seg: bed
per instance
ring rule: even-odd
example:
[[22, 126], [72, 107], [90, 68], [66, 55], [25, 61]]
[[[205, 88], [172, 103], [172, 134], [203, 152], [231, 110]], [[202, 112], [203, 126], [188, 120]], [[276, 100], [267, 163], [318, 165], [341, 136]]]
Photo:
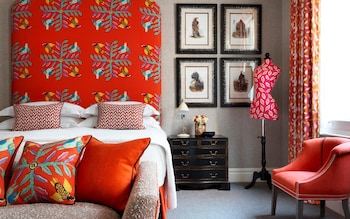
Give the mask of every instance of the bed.
[[[11, 55], [12, 75], [12, 101], [14, 105], [48, 105], [42, 103], [64, 103], [59, 116], [60, 122], [60, 127], [55, 127], [26, 130], [13, 128], [16, 124], [15, 108], [11, 106], [1, 111], [0, 116], [9, 117], [0, 124], [0, 139], [8, 137], [22, 135], [24, 139], [20, 151], [26, 141], [41, 143], [51, 142], [83, 135], [90, 135], [106, 143], [114, 143], [126, 141], [138, 138], [151, 137], [151, 143], [142, 156], [141, 161], [153, 161], [157, 163], [158, 183], [161, 192], [163, 217], [166, 210], [176, 208], [176, 193], [170, 146], [165, 133], [161, 126], [161, 62], [160, 58], [161, 46], [160, 8], [154, 0], [149, 1], [127, 0], [129, 1], [111, 0], [98, 1], [92, 0], [76, 1], [60, 0], [42, 1], [18, 0], [13, 4], [11, 16], [12, 24]], [[110, 128], [100, 128], [96, 126], [100, 115], [96, 113], [99, 105], [117, 102], [124, 106], [129, 105], [123, 103], [131, 103], [144, 106], [144, 112], [150, 109], [152, 113], [142, 115], [138, 122], [143, 128], [124, 127]], [[105, 120], [125, 119], [124, 113], [110, 113]], [[73, 115], [66, 115], [65, 108], [73, 109], [80, 112]], [[32, 122], [34, 116], [26, 122]]]

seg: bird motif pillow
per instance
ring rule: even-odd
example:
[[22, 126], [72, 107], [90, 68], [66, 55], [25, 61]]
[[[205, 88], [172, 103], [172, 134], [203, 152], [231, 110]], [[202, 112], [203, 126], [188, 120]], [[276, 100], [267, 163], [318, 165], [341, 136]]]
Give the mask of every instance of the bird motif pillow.
[[75, 200], [75, 187], [76, 167], [80, 159], [80, 155], [92, 136], [87, 135], [65, 140], [44, 144], [40, 144], [28, 141], [25, 144], [21, 159], [15, 168], [7, 190], [6, 197], [8, 204], [19, 204], [41, 202], [48, 202], [64, 204], [74, 204]]
[[23, 139], [23, 136], [15, 136], [17, 137], [12, 137], [1, 140], [0, 141], [0, 175], [1, 173], [0, 182], [0, 206], [5, 206], [6, 204], [5, 196], [6, 186], [6, 182], [8, 182], [7, 178], [8, 174], [7, 174], [11, 168], [12, 167], [12, 163], [19, 145], [20, 145]]

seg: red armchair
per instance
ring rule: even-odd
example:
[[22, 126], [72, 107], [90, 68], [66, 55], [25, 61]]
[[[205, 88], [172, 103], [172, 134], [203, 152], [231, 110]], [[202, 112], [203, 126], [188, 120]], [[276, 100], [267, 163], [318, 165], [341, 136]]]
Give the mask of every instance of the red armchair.
[[271, 214], [275, 215], [276, 210], [277, 192], [282, 191], [297, 199], [296, 218], [301, 219], [303, 216], [303, 204], [304, 200], [320, 200], [320, 214], [322, 218], [325, 214], [325, 200], [342, 200], [342, 205], [346, 219], [350, 219], [348, 200], [350, 193], [350, 139], [338, 137], [326, 137], [307, 140], [303, 142], [303, 149], [299, 156], [292, 162], [282, 168], [274, 169], [272, 173], [272, 197]]

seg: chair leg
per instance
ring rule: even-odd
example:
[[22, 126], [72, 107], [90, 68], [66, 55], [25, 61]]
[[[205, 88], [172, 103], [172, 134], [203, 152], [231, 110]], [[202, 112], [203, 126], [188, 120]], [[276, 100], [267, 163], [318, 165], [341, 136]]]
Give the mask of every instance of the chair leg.
[[325, 200], [321, 200], [320, 203], [320, 217], [324, 217], [325, 215]]
[[277, 189], [273, 184], [272, 187], [272, 195], [271, 210], [271, 215], [275, 215], [276, 211], [277, 194]]
[[350, 219], [349, 206], [348, 199], [343, 199], [342, 201], [342, 205], [344, 213], [346, 219]]
[[296, 211], [297, 211], [296, 219], [302, 219], [303, 217], [303, 202], [305, 201], [301, 200], [297, 200], [297, 207]]

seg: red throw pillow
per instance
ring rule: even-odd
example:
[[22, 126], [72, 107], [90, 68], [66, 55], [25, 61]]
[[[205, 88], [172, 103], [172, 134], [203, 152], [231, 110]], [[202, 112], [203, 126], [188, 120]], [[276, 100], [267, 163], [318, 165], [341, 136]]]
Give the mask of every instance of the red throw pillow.
[[35, 105], [16, 104], [14, 105], [15, 119], [14, 131], [25, 131], [29, 130], [48, 129], [60, 128], [60, 118], [61, 110], [63, 106], [62, 102], [58, 103], [45, 105]]
[[91, 137], [90, 135], [86, 135], [66, 140], [44, 144], [39, 144], [32, 142], [26, 142], [21, 158], [14, 170], [6, 195], [7, 203], [12, 204], [19, 204], [41, 202], [51, 202], [65, 204], [73, 204], [75, 201], [75, 187], [76, 167], [80, 159], [80, 154]]
[[143, 112], [146, 104], [132, 104], [120, 105], [105, 103], [98, 103], [98, 119], [96, 128], [105, 129], [144, 129], [143, 120]]
[[78, 168], [76, 187], [76, 198], [80, 201], [85, 201], [102, 204], [113, 208], [119, 211], [124, 211], [132, 186], [139, 163], [139, 160], [144, 151], [148, 146], [150, 142], [150, 138], [143, 138], [120, 143], [104, 143], [94, 138], [92, 138], [88, 144], [81, 162]]
[[1, 174], [0, 181], [0, 206], [5, 206], [6, 204], [5, 194], [8, 175], [12, 167], [12, 164], [18, 148], [22, 141], [24, 137], [22, 136], [15, 136], [17, 137], [12, 137], [4, 139], [0, 141], [0, 170]]

